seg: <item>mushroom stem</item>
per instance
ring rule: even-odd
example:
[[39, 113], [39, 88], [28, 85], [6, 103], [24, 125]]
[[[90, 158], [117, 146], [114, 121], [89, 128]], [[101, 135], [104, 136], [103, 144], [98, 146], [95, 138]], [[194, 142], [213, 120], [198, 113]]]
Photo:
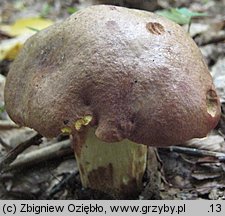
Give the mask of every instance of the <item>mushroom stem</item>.
[[[141, 144], [137, 144], [126, 139], [122, 141], [113, 143], [107, 143], [100, 140], [95, 136], [94, 129], [90, 128], [86, 134], [86, 138], [82, 145], [78, 147], [80, 148], [75, 147], [75, 156], [78, 164], [80, 175], [81, 180], [83, 187], [88, 188], [95, 189], [106, 193], [110, 195], [115, 198], [131, 198], [137, 196], [140, 192], [142, 188], [142, 179], [146, 168], [147, 152], [147, 146]], [[74, 139], [75, 146], [77, 146], [76, 139]]]

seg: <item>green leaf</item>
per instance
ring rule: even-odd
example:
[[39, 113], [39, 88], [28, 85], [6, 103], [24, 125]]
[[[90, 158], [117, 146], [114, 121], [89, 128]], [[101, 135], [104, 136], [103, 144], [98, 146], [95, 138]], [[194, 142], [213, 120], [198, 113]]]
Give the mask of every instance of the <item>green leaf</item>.
[[179, 24], [186, 24], [190, 22], [190, 18], [186, 16], [181, 14], [180, 12], [173, 8], [172, 8], [168, 10], [164, 10], [158, 11], [156, 13], [169, 19]]
[[5, 106], [3, 105], [4, 106], [0, 106], [0, 114], [4, 112], [5, 112]]
[[192, 12], [192, 11], [187, 8], [181, 8], [179, 9], [175, 9], [178, 11], [182, 14], [188, 17], [188, 16], [192, 18], [195, 17], [207, 16], [207, 13]]
[[67, 10], [68, 13], [71, 14], [72, 14], [78, 11], [79, 10], [75, 7], [68, 7]]
[[50, 12], [52, 8], [52, 6], [48, 3], [44, 3], [44, 6], [43, 4], [42, 9], [40, 13], [40, 17], [46, 17]]
[[164, 10], [156, 11], [156, 13], [169, 19], [181, 25], [190, 23], [191, 19], [194, 17], [205, 16], [208, 14], [204, 13], [193, 12], [186, 8], [171, 8], [168, 10]]

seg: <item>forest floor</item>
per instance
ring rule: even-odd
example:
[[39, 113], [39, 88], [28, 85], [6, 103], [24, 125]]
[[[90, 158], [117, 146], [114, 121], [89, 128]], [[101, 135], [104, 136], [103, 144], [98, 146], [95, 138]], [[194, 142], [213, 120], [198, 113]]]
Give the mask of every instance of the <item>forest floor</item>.
[[[221, 101], [222, 114], [221, 119], [215, 130], [212, 131], [206, 138], [200, 139], [194, 139], [178, 147], [162, 148], [158, 149], [158, 153], [157, 158], [160, 165], [156, 170], [159, 177], [157, 180], [158, 190], [153, 191], [149, 177], [147, 172], [143, 180], [143, 191], [134, 199], [217, 199], [225, 199], [225, 85], [225, 0], [211, 1], [212, 0], [201, 1], [194, 0], [182, 1], [151, 1], [155, 4], [143, 4], [149, 1], [140, 1], [140, 3], [135, 5], [129, 1], [107, 1], [101, 0], [102, 3], [106, 2], [123, 6], [133, 7], [137, 7], [151, 11], [173, 8], [180, 8], [184, 7], [196, 12], [207, 13], [207, 16], [198, 17], [192, 20], [189, 33], [202, 51], [211, 73]], [[22, 128], [15, 125], [9, 118], [4, 108], [4, 97], [3, 92], [5, 80], [10, 65], [15, 57], [9, 58], [15, 49], [11, 49], [8, 54], [0, 58], [0, 104], [1, 108], [0, 125], [0, 199], [112, 199], [106, 195], [89, 189], [82, 188], [79, 176], [78, 169], [70, 143], [69, 136], [60, 136], [54, 139], [41, 138], [42, 143], [38, 144], [32, 139], [37, 133], [29, 128]], [[46, 1], [24, 0], [1, 0], [0, 5], [0, 25], [9, 25], [23, 18], [37, 17], [54, 22], [59, 22], [78, 10], [97, 2], [89, 0], [50, 0]], [[25, 141], [30, 146], [20, 153], [16, 159], [12, 157], [9, 159], [4, 167], [2, 163], [16, 147], [24, 144]], [[1, 52], [5, 51], [5, 44], [9, 44], [14, 37], [5, 33], [0, 26], [0, 48]], [[187, 30], [189, 25], [184, 23], [183, 27]]]

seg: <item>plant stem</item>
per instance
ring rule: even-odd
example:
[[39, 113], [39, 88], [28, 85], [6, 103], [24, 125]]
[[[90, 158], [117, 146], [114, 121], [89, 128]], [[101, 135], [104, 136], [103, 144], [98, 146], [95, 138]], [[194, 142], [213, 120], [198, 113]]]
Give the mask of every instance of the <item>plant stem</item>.
[[[142, 188], [142, 178], [144, 174], [146, 168], [147, 152], [147, 146], [141, 144], [137, 144], [126, 139], [120, 142], [108, 143], [101, 141], [96, 137], [94, 133], [94, 129], [89, 129], [84, 140], [85, 140], [79, 148], [75, 147], [75, 154], [79, 169], [81, 180], [83, 187], [88, 188], [95, 189], [106, 193], [110, 195], [115, 198], [120, 198], [120, 199], [136, 197], [140, 192]], [[77, 145], [76, 140], [74, 138], [75, 146]]]

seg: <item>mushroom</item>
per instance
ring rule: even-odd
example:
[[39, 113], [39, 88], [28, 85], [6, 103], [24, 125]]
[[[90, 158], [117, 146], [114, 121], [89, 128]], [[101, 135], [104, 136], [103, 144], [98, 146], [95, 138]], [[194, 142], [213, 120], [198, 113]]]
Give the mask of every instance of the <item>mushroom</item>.
[[47, 137], [54, 137], [63, 132], [71, 134], [73, 141], [75, 154], [79, 168], [82, 186], [99, 190], [117, 197], [127, 197], [140, 192], [142, 185], [142, 178], [146, 168], [147, 145], [159, 147], [181, 144], [190, 139], [203, 137], [216, 126], [220, 116], [220, 103], [208, 69], [198, 48], [194, 42], [180, 26], [158, 15], [149, 12], [108, 5], [97, 5], [83, 9], [72, 15], [64, 21], [39, 32], [29, 39], [12, 65], [7, 77], [5, 89], [5, 104], [9, 115], [17, 124], [30, 127]]

